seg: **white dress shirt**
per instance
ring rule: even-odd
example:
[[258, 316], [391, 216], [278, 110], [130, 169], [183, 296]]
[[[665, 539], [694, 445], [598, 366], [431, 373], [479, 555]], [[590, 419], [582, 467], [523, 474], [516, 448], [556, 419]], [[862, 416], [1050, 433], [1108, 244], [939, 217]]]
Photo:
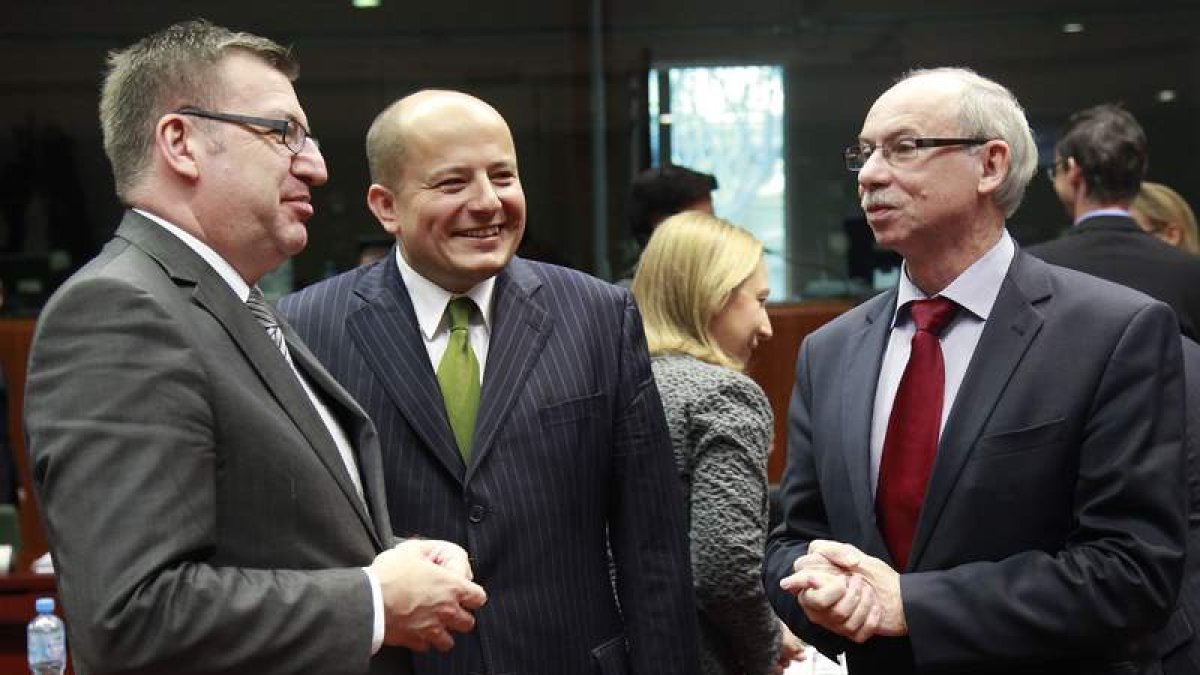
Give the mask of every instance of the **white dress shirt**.
[[[957, 303], [961, 308], [940, 335], [945, 377], [943, 405], [939, 430], [943, 429], [998, 293], [1016, 251], [1014, 243], [1006, 229], [997, 243], [938, 294]], [[885, 438], [892, 407], [902, 376], [910, 355], [915, 326], [905, 306], [908, 302], [928, 297], [909, 280], [906, 263], [899, 279], [896, 310], [892, 318], [892, 327], [879, 374], [875, 396], [870, 441], [872, 487], [876, 488]]]
[[[422, 276], [409, 265], [397, 246], [396, 262], [414, 308], [419, 326], [435, 374], [449, 342], [449, 325], [445, 310], [450, 300], [457, 296]], [[468, 330], [468, 339], [478, 361], [481, 383], [485, 368], [489, 343], [492, 312], [492, 299], [496, 277], [490, 277], [463, 294], [472, 299], [479, 311], [471, 314]]]

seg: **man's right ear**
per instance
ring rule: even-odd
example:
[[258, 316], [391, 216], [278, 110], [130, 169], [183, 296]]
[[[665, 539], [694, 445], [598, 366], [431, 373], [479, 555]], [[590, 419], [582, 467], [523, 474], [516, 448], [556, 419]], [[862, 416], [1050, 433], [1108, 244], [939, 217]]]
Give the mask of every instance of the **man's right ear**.
[[193, 179], [198, 178], [199, 170], [195, 155], [195, 145], [198, 141], [192, 132], [194, 128], [188, 124], [182, 115], [173, 113], [162, 116], [156, 125], [154, 139], [155, 150], [164, 164], [182, 176]]
[[375, 216], [386, 231], [393, 235], [398, 234], [399, 223], [396, 211], [396, 200], [393, 192], [380, 184], [374, 183], [368, 188], [367, 197], [367, 206]]

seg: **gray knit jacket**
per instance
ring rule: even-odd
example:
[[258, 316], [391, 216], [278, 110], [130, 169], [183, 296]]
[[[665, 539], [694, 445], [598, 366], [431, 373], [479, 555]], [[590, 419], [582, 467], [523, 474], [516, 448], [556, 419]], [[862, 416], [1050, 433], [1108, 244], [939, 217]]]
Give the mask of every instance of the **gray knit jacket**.
[[779, 655], [779, 623], [766, 599], [760, 573], [768, 518], [767, 462], [774, 420], [769, 403], [759, 386], [743, 374], [684, 355], [654, 356], [651, 364], [667, 418], [676, 462], [686, 494], [690, 521], [690, 549], [700, 629], [701, 675], [765, 675]]

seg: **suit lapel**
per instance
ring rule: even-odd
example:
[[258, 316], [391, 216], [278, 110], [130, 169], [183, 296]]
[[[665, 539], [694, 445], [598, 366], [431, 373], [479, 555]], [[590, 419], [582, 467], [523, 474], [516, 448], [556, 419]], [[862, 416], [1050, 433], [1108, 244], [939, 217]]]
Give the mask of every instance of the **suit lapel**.
[[[883, 356], [891, 326], [891, 318], [895, 311], [896, 289], [892, 290], [873, 301], [862, 326], [851, 336], [843, 353], [845, 381], [843, 387], [842, 415], [841, 425], [846, 465], [856, 510], [865, 532], [871, 533], [870, 541], [864, 543], [864, 551], [879, 558], [888, 556], [887, 550], [877, 526], [870, 466], [871, 461], [870, 442], [875, 394]], [[872, 354], [875, 358], [863, 358]]]
[[[362, 503], [347, 474], [345, 465], [319, 415], [305, 393], [296, 375], [265, 331], [221, 277], [190, 248], [158, 225], [131, 211], [126, 216], [118, 234], [132, 242], [160, 263], [168, 274], [183, 286], [193, 286], [192, 300], [216, 319], [222, 326], [283, 410], [293, 422], [351, 502], [378, 545], [377, 532], [367, 516]], [[289, 348], [303, 349], [290, 327], [286, 328]], [[316, 362], [307, 351], [303, 350], [311, 365]]]
[[550, 331], [549, 313], [532, 298], [541, 282], [525, 261], [515, 257], [496, 279], [493, 317], [477, 422], [473, 439], [472, 460], [467, 479], [491, 451], [500, 424], [522, 393], [524, 383], [543, 348]]
[[378, 379], [400, 415], [406, 419], [409, 426], [452, 475], [461, 481], [465, 474], [465, 468], [449, 424], [442, 398], [410, 297], [395, 264], [380, 264], [361, 276], [356, 285], [355, 292], [362, 304], [351, 309], [347, 317], [347, 330], [369, 369]]
[[334, 476], [341, 489], [355, 506], [355, 510], [365, 527], [370, 531], [377, 546], [383, 549], [380, 528], [382, 512], [386, 510], [378, 491], [378, 487], [370, 484], [368, 478], [377, 475], [378, 468], [366, 465], [376, 455], [368, 450], [369, 444], [378, 440], [364, 437], [367, 416], [352, 398], [328, 373], [287, 324], [280, 319], [290, 353], [295, 364], [308, 378], [310, 385], [319, 395], [324, 393], [324, 401], [334, 414], [351, 444], [363, 488], [363, 494], [361, 499], [347, 474], [345, 464], [334, 443], [331, 452], [317, 452], [320, 458]]
[[1050, 282], [1044, 264], [1018, 251], [998, 295], [960, 387], [939, 443], [939, 449], [917, 526], [909, 567], [915, 570], [960, 473], [1014, 372], [1042, 326], [1043, 318], [1035, 306], [1051, 296]]

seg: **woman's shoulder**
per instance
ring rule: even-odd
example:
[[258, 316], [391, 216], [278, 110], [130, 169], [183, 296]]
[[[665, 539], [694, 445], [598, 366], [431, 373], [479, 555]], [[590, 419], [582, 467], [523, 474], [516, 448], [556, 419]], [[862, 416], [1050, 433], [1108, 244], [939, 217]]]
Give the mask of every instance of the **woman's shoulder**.
[[668, 395], [663, 389], [694, 399], [728, 398], [756, 407], [770, 407], [766, 397], [760, 386], [748, 376], [735, 370], [703, 361], [690, 355], [676, 354], [653, 356], [652, 367], [656, 381], [664, 396]]

